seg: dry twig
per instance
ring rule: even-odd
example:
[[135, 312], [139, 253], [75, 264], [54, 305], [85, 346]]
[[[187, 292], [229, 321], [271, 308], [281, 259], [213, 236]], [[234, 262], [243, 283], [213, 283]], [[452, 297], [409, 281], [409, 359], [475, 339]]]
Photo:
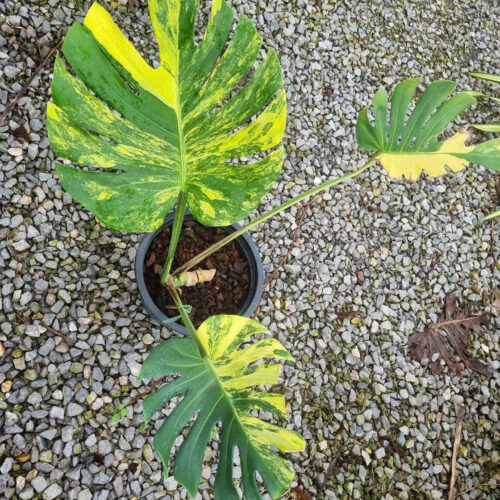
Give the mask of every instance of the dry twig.
[[[67, 342], [71, 344], [75, 344], [75, 340], [74, 340], [68, 336], [67, 336], [56, 330], [42, 321], [41, 320], [41, 325], [47, 330], [58, 336]], [[16, 317], [26, 325], [28, 326], [31, 324], [21, 316], [19, 314], [15, 313]]]
[[457, 413], [455, 433], [451, 463], [451, 467], [450, 480], [448, 500], [454, 500], [454, 495], [453, 493], [456, 480], [456, 464], [461, 438], [464, 417], [465, 415], [465, 407], [462, 406], [458, 408]]
[[45, 65], [51, 58], [60, 48], [62, 45], [63, 40], [61, 39], [54, 48], [53, 47], [47, 55], [35, 70], [31, 76], [14, 98], [7, 106], [4, 112], [0, 117], [0, 125], [3, 125], [5, 120], [14, 107], [18, 101], [26, 92], [30, 86], [36, 76], [38, 75]]
[[[306, 203], [300, 215], [295, 229], [292, 237], [292, 241], [285, 256], [280, 260], [274, 269], [272, 274], [268, 278], [265, 282], [263, 288], [263, 292], [265, 292], [270, 284], [275, 278], [280, 269], [283, 265], [288, 259], [294, 247], [295, 247], [297, 238], [301, 227], [308, 210], [313, 203], [321, 197], [321, 195], [317, 195]], [[260, 309], [259, 305], [253, 315], [253, 319], [258, 316]]]
[[500, 487], [500, 483], [496, 483], [484, 482], [486, 483], [481, 483], [472, 487], [467, 489], [460, 492], [454, 497], [455, 499], [460, 497], [466, 493], [482, 487], [484, 486], [488, 486], [494, 488]]

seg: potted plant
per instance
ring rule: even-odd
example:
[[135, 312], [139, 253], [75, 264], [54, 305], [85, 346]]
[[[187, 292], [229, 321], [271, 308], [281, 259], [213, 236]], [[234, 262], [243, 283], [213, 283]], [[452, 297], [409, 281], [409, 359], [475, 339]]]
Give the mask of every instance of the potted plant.
[[[220, 437], [220, 454], [214, 489], [216, 499], [239, 499], [240, 492], [233, 482], [234, 449], [238, 448], [242, 472], [241, 485], [245, 499], [261, 499], [261, 485], [257, 483], [257, 472], [270, 496], [277, 499], [289, 486], [295, 474], [291, 465], [271, 449], [298, 453], [306, 444], [297, 433], [257, 419], [254, 410], [285, 416], [284, 396], [253, 387], [278, 383], [279, 364], [259, 363], [265, 359], [291, 360], [291, 356], [275, 338], [253, 339], [267, 331], [261, 323], [239, 315], [213, 314], [196, 327], [180, 290], [213, 277], [213, 269], [191, 270], [266, 219], [315, 194], [351, 178], [380, 161], [390, 175], [415, 181], [424, 169], [431, 177], [465, 168], [469, 162], [480, 163], [496, 170], [500, 169], [499, 139], [473, 147], [465, 145], [466, 134], [460, 131], [443, 143], [437, 139], [449, 122], [475, 101], [469, 93], [459, 93], [447, 100], [456, 84], [438, 80], [425, 90], [407, 120], [408, 109], [420, 80], [405, 80], [394, 89], [389, 114], [387, 93], [381, 89], [373, 99], [374, 124], [370, 123], [368, 107], [360, 113], [357, 130], [359, 144], [374, 154], [360, 169], [310, 189], [239, 228], [234, 229], [173, 270], [187, 205], [194, 219], [204, 226], [227, 226], [249, 214], [257, 206], [280, 172], [283, 160], [282, 140], [286, 113], [285, 96], [277, 55], [270, 50], [252, 75], [246, 78], [261, 46], [259, 36], [247, 17], [241, 16], [230, 42], [224, 50], [231, 27], [233, 11], [224, 1], [214, 0], [205, 36], [198, 46], [192, 40], [198, 2], [194, 0], [149, 0], [149, 8], [160, 52], [160, 66], [154, 69], [145, 62], [117, 28], [106, 10], [94, 3], [83, 24], [75, 23], [67, 35], [61, 51], [76, 77], [69, 72], [60, 57], [56, 61], [52, 91], [54, 102], [48, 104], [47, 123], [51, 145], [58, 155], [90, 170], [59, 162], [56, 168], [62, 185], [105, 225], [126, 232], [154, 232], [163, 226], [166, 214], [175, 207], [165, 262], [158, 274], [161, 285], [166, 287], [189, 335], [170, 339], [153, 348], [138, 376], [149, 379], [166, 375], [178, 376], [144, 399], [145, 422], [173, 397], [184, 396], [156, 433], [154, 444], [167, 472], [172, 448], [179, 433], [195, 418], [175, 457], [174, 476], [194, 497], [200, 481], [204, 450], [215, 427]], [[263, 155], [246, 164], [235, 165], [227, 162], [257, 154]], [[142, 260], [152, 259], [145, 250]], [[144, 266], [139, 259], [138, 275]]]

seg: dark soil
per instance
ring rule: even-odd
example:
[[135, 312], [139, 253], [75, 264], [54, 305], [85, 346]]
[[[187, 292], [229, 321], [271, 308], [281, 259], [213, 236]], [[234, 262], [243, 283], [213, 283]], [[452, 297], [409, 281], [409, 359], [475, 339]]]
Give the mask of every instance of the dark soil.
[[[217, 314], [237, 314], [241, 306], [246, 299], [249, 279], [248, 270], [248, 263], [233, 241], [206, 259], [193, 269], [217, 269], [214, 279], [209, 282], [179, 289], [183, 303], [192, 307], [190, 316], [196, 328], [209, 316]], [[171, 228], [167, 227], [162, 230], [153, 241], [146, 255], [144, 267], [145, 282], [150, 295], [157, 306], [169, 317], [173, 317], [179, 314], [166, 287], [159, 282], [168, 251], [170, 238]], [[215, 243], [224, 238], [227, 234], [223, 229], [204, 226], [195, 221], [184, 221], [172, 268], [175, 269]], [[182, 320], [178, 319], [179, 323], [183, 324]]]

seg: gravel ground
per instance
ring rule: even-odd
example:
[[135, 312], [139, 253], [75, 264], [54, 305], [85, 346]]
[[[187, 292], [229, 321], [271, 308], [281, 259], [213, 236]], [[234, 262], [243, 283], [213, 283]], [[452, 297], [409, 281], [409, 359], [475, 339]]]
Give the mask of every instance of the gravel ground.
[[[298, 483], [314, 498], [447, 498], [457, 404], [467, 407], [457, 469], [457, 492], [498, 479], [498, 379], [469, 374], [460, 379], [446, 370], [441, 377], [408, 358], [407, 337], [441, 312], [446, 291], [455, 291], [461, 301], [474, 302], [476, 310], [496, 314], [490, 296], [500, 277], [499, 226], [473, 224], [496, 204], [493, 175], [480, 167], [433, 181], [424, 178], [413, 184], [392, 180], [378, 166], [327, 194], [311, 208], [291, 258], [261, 302], [260, 318], [296, 357], [296, 365], [286, 365], [283, 376], [289, 407], [289, 426], [301, 431], [307, 441], [307, 451], [292, 456]], [[148, 351], [172, 333], [151, 324], [138, 298], [132, 264], [140, 236], [119, 234], [101, 226], [63, 191], [55, 178], [44, 123], [51, 71], [47, 65], [0, 129], [1, 188], [0, 265], [2, 272], [0, 327], [0, 497], [27, 499], [187, 498], [173, 478], [163, 480], [160, 463], [152, 450], [151, 430], [142, 431], [141, 401], [129, 405], [147, 386], [134, 378]], [[284, 69], [289, 105], [287, 156], [283, 174], [261, 208], [262, 212], [319, 181], [358, 167], [364, 160], [355, 140], [355, 116], [381, 84], [389, 87], [409, 76], [458, 79], [464, 88], [491, 89], [465, 75], [468, 70], [499, 72], [499, 5], [496, 0], [454, 1], [252, 1], [232, 0], [231, 4], [254, 20], [267, 45], [277, 48]], [[75, 18], [80, 20], [90, 1], [6, 0], [0, 4], [0, 114]], [[288, 248], [300, 209], [296, 208], [253, 231], [269, 273]], [[151, 37], [144, 1], [134, 0], [138, 10], [127, 13], [126, 0], [102, 3], [116, 7], [113, 16], [144, 52], [154, 59], [154, 45], [141, 37]], [[474, 340], [472, 352], [498, 371], [500, 319], [493, 317], [489, 335]], [[462, 122], [492, 120], [497, 111], [483, 102], [474, 107]], [[480, 486], [460, 498], [495, 498], [493, 487]], [[129, 417], [112, 426], [113, 408], [123, 403]], [[29, 142], [12, 136], [13, 129], [29, 123]], [[203, 498], [209, 498], [210, 466], [204, 466]], [[73, 344], [54, 334], [54, 330], [72, 338]], [[341, 310], [352, 312], [353, 317], [342, 319]]]

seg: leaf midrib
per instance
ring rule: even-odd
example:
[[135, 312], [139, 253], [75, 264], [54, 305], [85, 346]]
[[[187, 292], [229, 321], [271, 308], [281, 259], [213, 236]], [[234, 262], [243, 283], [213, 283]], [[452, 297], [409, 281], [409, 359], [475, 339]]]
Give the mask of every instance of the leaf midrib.
[[[180, 96], [179, 67], [179, 57], [178, 59], [178, 65], [176, 79], [176, 109], [177, 125], [178, 147], [178, 155], [179, 173], [180, 189], [178, 199], [181, 193], [185, 192], [187, 172], [186, 157], [186, 149], [184, 133], [184, 126]], [[177, 208], [183, 210], [185, 207], [179, 207]]]
[[440, 155], [452, 155], [463, 154], [463, 151], [455, 151], [457, 152], [449, 151], [443, 151], [439, 150], [435, 151], [403, 151], [397, 150], [399, 151], [380, 151], [380, 155], [435, 155], [433, 154]]
[[[208, 370], [212, 375], [222, 394], [232, 413], [231, 420], [231, 426], [234, 424], [238, 426], [245, 438], [246, 445], [245, 452], [248, 456], [248, 448], [251, 447], [255, 453], [261, 455], [258, 450], [253, 444], [250, 439], [249, 435], [244, 426], [241, 422], [237, 411], [233, 403], [232, 398], [228, 394], [221, 381], [217, 374], [216, 370], [211, 361], [208, 357], [202, 358], [204, 359], [206, 366]], [[229, 433], [229, 428], [225, 430]], [[224, 432], [224, 427], [222, 428], [223, 432]], [[241, 454], [241, 448], [240, 451]]]

